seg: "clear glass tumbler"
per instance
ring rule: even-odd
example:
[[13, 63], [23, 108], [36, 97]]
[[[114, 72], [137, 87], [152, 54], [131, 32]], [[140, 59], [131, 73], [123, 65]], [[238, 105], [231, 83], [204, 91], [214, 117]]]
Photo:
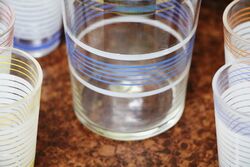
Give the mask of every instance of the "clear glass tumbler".
[[225, 57], [226, 63], [230, 63], [235, 61], [236, 59], [250, 56], [250, 5], [250, 1], [248, 0], [233, 0], [227, 7], [224, 12], [223, 16], [224, 30], [225, 52]]
[[165, 131], [175, 125], [180, 118], [183, 112], [185, 103], [185, 97], [187, 82], [191, 60], [200, 4], [200, 0], [169, 0], [165, 1], [159, 0], [127, 0], [115, 1], [111, 0], [97, 1], [93, 0], [89, 1], [85, 0], [64, 0], [63, 10], [70, 71], [71, 72], [74, 107], [74, 110], [79, 120], [86, 126], [93, 131], [99, 134], [113, 139], [122, 140], [136, 140], [143, 139], [154, 136]]
[[15, 16], [13, 11], [10, 7], [9, 4], [5, 3], [7, 2], [5, 1], [0, 0], [0, 47], [11, 47], [13, 45], [14, 31], [13, 33], [14, 28]]
[[16, 49], [6, 48], [0, 48], [0, 167], [27, 167], [34, 166], [36, 147], [38, 120], [40, 99], [40, 95], [42, 80], [43, 77], [41, 68], [37, 61], [33, 57], [22, 51]]
[[232, 64], [228, 64], [219, 69], [215, 75], [213, 79], [213, 86], [215, 109], [216, 126], [217, 136], [217, 142], [219, 158], [219, 165], [222, 167], [231, 166], [235, 166], [248, 167], [250, 163], [250, 97], [250, 58], [246, 59], [239, 59]]
[[37, 58], [44, 56], [48, 54], [54, 50], [59, 44], [61, 39], [62, 22], [61, 5], [61, 0], [10, 0], [8, 1], [15, 11], [16, 16], [14, 45], [16, 49], [17, 48], [25, 51], [29, 53], [33, 56]]

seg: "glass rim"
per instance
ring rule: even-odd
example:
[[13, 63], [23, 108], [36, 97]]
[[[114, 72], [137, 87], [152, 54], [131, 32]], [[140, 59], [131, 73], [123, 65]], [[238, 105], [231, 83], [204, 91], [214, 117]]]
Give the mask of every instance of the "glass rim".
[[241, 118], [250, 120], [250, 116], [248, 116], [244, 114], [240, 113], [235, 110], [223, 100], [221, 95], [219, 93], [219, 89], [217, 85], [219, 78], [222, 72], [228, 68], [229, 67], [231, 67], [247, 61], [248, 62], [250, 63], [250, 58], [241, 58], [237, 60], [236, 61], [231, 63], [225, 64], [218, 69], [215, 74], [212, 80], [212, 87], [213, 93], [216, 98], [216, 99], [213, 100], [219, 101], [219, 105], [220, 104], [228, 110], [227, 112], [229, 112], [238, 116]]
[[15, 13], [12, 7], [8, 4], [1, 0], [0, 0], [0, 4], [1, 3], [6, 6], [9, 10], [11, 14], [11, 20], [10, 24], [9, 24], [7, 29], [2, 33], [1, 32], [0, 36], [4, 36], [5, 35], [11, 31], [14, 30], [15, 20], [16, 20]]
[[21, 104], [26, 101], [27, 101], [27, 99], [34, 96], [39, 90], [42, 86], [43, 76], [43, 72], [41, 67], [38, 61], [32, 56], [26, 52], [23, 51], [19, 49], [8, 47], [0, 47], [0, 50], [11, 51], [13, 54], [13, 52], [19, 55], [20, 55], [27, 60], [31, 60], [34, 64], [37, 71], [37, 75], [38, 77], [37, 81], [34, 86], [34, 89], [30, 92], [24, 97], [19, 100], [12, 103], [0, 106], [0, 112], [1, 110], [2, 109], [6, 109], [10, 108], [14, 106], [17, 106]]
[[[101, 57], [108, 58], [113, 60], [130, 61], [135, 61], [148, 60], [162, 57], [162, 55], [164, 55], [172, 53], [177, 50], [181, 48], [190, 41], [195, 34], [198, 25], [199, 15], [197, 18], [195, 11], [193, 17], [194, 21], [190, 33], [180, 42], [166, 49], [161, 50], [154, 52], [147, 53], [141, 54], [126, 54], [114, 53], [101, 50], [88, 45], [79, 40], [76, 36], [72, 34], [70, 29], [67, 24], [68, 22], [66, 18], [65, 0], [63, 0], [62, 7], [63, 18], [63, 22], [65, 30], [65, 33], [69, 32], [69, 36], [76, 44], [77, 45], [91, 53], [94, 51], [94, 55], [95, 54]], [[196, 1], [198, 5], [197, 12], [199, 13], [201, 0]], [[148, 55], [152, 54], [152, 56]]]
[[232, 7], [241, 1], [242, 0], [235, 0], [231, 2], [226, 8], [223, 13], [223, 24], [225, 29], [233, 36], [242, 41], [250, 44], [250, 40], [245, 39], [243, 38], [239, 35], [233, 31], [233, 30], [228, 23], [228, 19], [227, 17], [229, 12], [232, 8]]

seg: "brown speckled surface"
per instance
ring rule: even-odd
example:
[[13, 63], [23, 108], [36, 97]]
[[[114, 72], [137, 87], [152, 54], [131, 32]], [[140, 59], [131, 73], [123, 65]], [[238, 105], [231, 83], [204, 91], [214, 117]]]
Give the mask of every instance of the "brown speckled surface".
[[215, 131], [211, 82], [212, 77], [215, 72], [224, 62], [223, 51], [223, 38], [222, 13], [229, 0], [204, 0], [202, 6], [191, 70], [188, 89], [185, 112], [178, 124], [166, 132], [156, 137], [142, 141], [132, 142], [123, 142], [113, 141], [94, 134], [81, 125], [74, 114], [72, 107], [72, 103], [70, 87], [70, 82], [68, 69], [65, 44], [63, 44], [55, 51], [50, 55], [39, 60], [44, 70], [44, 78], [42, 94], [36, 160], [36, 167], [73, 166], [77, 167], [86, 166], [107, 166], [112, 167], [127, 166], [131, 167], [135, 166], [139, 167], [148, 166], [146, 167], [156, 166], [207, 167], [218, 166], [217, 156]]

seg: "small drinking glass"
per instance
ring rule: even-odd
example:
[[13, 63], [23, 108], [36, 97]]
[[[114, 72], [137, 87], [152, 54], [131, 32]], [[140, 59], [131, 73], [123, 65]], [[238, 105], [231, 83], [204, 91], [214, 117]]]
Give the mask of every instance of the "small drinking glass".
[[4, 1], [0, 0], [0, 47], [11, 47], [13, 45], [14, 31], [13, 32], [14, 28], [15, 16], [13, 11], [10, 7], [6, 2], [8, 2], [9, 1]]
[[41, 68], [38, 62], [30, 55], [22, 51], [11, 48], [0, 48], [0, 166], [16, 167], [17, 166], [34, 166], [36, 147], [38, 120], [40, 101], [40, 94], [43, 76]]
[[220, 68], [216, 73], [213, 79], [213, 88], [215, 108], [216, 129], [217, 135], [217, 141], [219, 160], [219, 165], [222, 167], [231, 166], [235, 166], [248, 167], [250, 164], [250, 60], [249, 58], [245, 59], [239, 59], [232, 64], [227, 64]]
[[25, 51], [37, 58], [47, 55], [55, 49], [60, 44], [62, 29], [62, 21], [61, 4], [61, 0], [9, 0], [8, 3], [12, 6], [15, 11], [16, 17], [15, 26], [15, 30], [14, 47]]
[[225, 52], [225, 57], [226, 63], [229, 63], [235, 61], [236, 59], [250, 56], [250, 1], [248, 0], [235, 0], [229, 4], [225, 10], [223, 16], [224, 30]]
[[63, 0], [64, 25], [66, 36], [69, 64], [71, 75], [74, 106], [74, 111], [81, 122], [90, 129], [97, 133], [110, 138], [120, 140], [136, 140], [143, 139], [154, 136], [165, 131], [175, 125], [180, 118], [184, 110], [186, 89], [191, 60], [194, 41], [199, 12], [200, 0], [169, 0], [165, 1], [159, 0], [123, 0], [119, 1], [111, 0], [98, 1], [92, 0]]

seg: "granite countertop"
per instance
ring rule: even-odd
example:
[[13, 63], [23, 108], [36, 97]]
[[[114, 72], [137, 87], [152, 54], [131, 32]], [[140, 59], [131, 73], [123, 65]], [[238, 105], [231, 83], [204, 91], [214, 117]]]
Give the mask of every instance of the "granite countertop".
[[72, 106], [71, 86], [66, 53], [66, 47], [64, 41], [60, 47], [48, 56], [39, 59], [44, 71], [44, 78], [42, 94], [36, 160], [36, 167], [73, 166], [77, 167], [86, 166], [106, 166], [110, 167], [129, 166], [129, 167], [173, 166], [194, 167], [198, 166], [211, 167], [218, 166], [214, 116], [213, 99], [212, 94], [211, 83], [212, 77], [217, 69], [224, 63], [222, 14], [224, 9], [231, 0], [219, 0], [215, 1], [207, 0], [203, 0], [200, 17], [189, 80], [185, 111], [181, 119], [178, 124], [166, 132], [153, 138], [142, 141], [130, 142], [120, 142], [104, 138], [89, 131], [79, 122], [74, 114]]

